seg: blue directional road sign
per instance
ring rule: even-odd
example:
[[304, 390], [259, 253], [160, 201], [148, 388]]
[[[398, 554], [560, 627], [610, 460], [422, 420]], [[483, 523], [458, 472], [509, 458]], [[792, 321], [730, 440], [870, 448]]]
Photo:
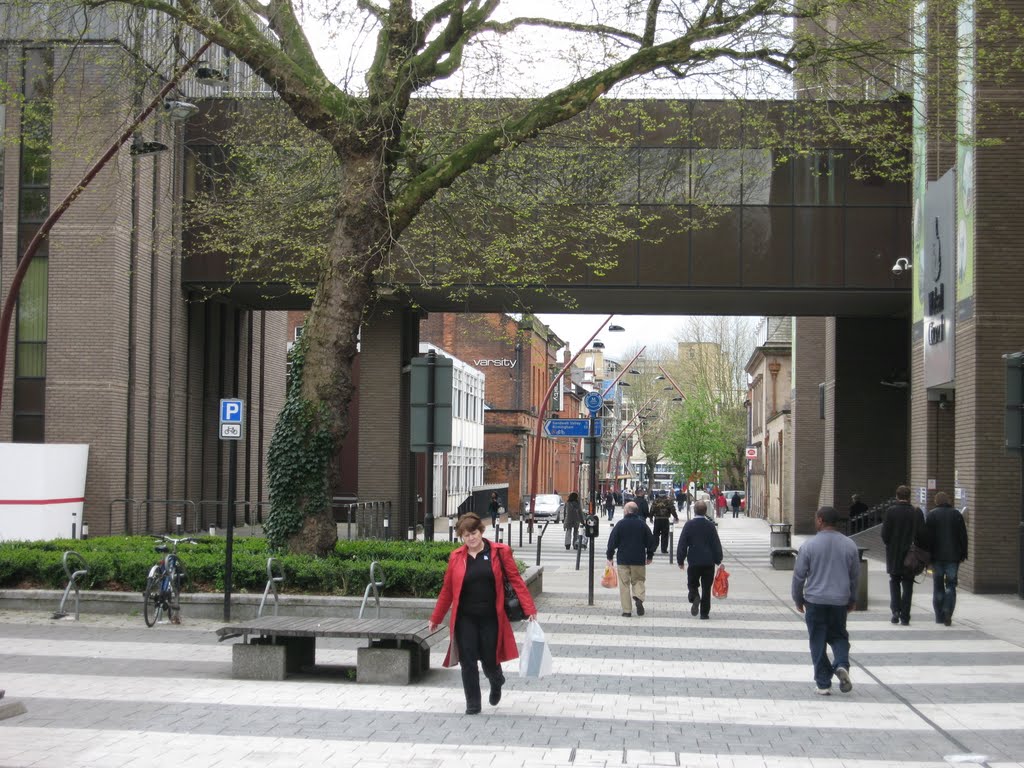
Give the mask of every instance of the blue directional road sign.
[[219, 437], [223, 440], [242, 440], [243, 433], [244, 401], [239, 399], [221, 399], [219, 405]]
[[[590, 437], [590, 419], [580, 418], [578, 419], [547, 419], [544, 424], [544, 434], [549, 437]], [[602, 436], [602, 420], [598, 419], [594, 421], [594, 437]]]

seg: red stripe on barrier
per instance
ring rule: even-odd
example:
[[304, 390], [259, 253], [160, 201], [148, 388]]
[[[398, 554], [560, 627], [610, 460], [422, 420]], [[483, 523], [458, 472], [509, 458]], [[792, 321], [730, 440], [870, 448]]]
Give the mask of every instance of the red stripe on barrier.
[[42, 505], [72, 503], [80, 503], [84, 502], [84, 497], [75, 497], [73, 498], [45, 499], [34, 499], [20, 500], [0, 499], [0, 505]]

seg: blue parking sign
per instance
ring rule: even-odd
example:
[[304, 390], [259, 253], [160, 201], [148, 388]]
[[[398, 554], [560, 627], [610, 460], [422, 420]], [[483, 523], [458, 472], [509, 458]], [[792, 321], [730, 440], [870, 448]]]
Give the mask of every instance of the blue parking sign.
[[241, 440], [243, 436], [244, 401], [239, 399], [221, 399], [219, 413], [219, 438], [223, 440]]
[[242, 421], [244, 401], [233, 399], [222, 399], [220, 402], [220, 422], [238, 423]]

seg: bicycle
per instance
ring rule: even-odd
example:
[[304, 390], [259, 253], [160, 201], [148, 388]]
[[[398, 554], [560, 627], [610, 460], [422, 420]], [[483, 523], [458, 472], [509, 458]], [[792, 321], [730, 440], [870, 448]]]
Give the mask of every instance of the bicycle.
[[143, 594], [144, 600], [144, 619], [147, 627], [153, 627], [161, 619], [165, 612], [172, 623], [180, 623], [180, 592], [181, 584], [186, 575], [185, 570], [177, 554], [178, 544], [185, 542], [197, 544], [196, 540], [188, 537], [177, 539], [166, 536], [158, 536], [157, 541], [171, 543], [170, 549], [165, 543], [158, 544], [155, 548], [155, 552], [164, 553], [165, 557], [150, 568]]

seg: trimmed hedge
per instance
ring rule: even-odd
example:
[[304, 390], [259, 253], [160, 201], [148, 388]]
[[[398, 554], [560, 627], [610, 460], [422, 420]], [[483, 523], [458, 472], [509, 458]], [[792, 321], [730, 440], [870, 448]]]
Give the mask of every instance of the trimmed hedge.
[[[369, 580], [370, 562], [378, 561], [385, 577], [384, 593], [390, 596], [436, 597], [441, 588], [449, 554], [459, 545], [446, 542], [419, 542], [362, 540], [337, 542], [333, 555], [323, 558], [290, 554], [278, 555], [285, 577], [282, 593], [337, 595], [362, 595]], [[63, 589], [67, 584], [61, 561], [66, 550], [77, 551], [87, 562], [90, 571], [83, 584], [84, 589], [142, 592], [149, 569], [160, 555], [154, 551], [155, 539], [144, 536], [0, 543], [0, 588], [38, 588]], [[184, 591], [219, 592], [224, 590], [225, 538], [203, 536], [196, 545], [180, 544], [178, 551], [188, 576]], [[232, 570], [234, 592], [262, 593], [267, 582], [266, 563], [270, 555], [265, 538], [234, 538]], [[520, 572], [526, 567], [518, 562]]]

